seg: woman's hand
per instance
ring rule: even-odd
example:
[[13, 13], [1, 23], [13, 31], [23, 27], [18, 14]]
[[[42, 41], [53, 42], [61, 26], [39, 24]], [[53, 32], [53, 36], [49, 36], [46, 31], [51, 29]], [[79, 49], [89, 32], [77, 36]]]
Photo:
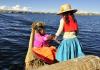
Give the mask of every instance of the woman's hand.
[[55, 35], [54, 40], [57, 40], [57, 36], [56, 37]]

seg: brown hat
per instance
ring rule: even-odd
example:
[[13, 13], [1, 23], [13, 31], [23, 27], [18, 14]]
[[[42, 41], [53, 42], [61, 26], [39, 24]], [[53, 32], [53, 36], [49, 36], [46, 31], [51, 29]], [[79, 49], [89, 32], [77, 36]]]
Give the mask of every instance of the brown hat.
[[59, 12], [57, 14], [59, 15], [66, 12], [70, 12], [70, 11], [74, 13], [77, 12], [77, 9], [72, 9], [70, 4], [64, 4], [62, 5], [61, 6]]

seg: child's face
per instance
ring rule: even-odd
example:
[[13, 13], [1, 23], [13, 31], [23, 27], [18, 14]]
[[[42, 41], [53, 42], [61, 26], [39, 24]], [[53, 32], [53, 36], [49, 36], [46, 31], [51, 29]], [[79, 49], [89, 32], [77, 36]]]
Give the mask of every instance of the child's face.
[[41, 29], [40, 32], [43, 36], [45, 34], [45, 30], [43, 29]]

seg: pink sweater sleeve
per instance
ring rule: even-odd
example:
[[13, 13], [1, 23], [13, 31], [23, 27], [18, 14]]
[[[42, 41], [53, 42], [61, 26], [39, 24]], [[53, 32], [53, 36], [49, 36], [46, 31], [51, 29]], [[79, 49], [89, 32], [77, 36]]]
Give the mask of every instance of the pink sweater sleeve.
[[48, 44], [46, 43], [47, 37], [50, 35], [47, 34], [43, 36], [39, 35], [40, 34], [35, 34], [34, 45], [36, 47], [40, 47], [45, 44]]
[[49, 35], [47, 34], [46, 34], [43, 39], [45, 40], [43, 41], [46, 41]]

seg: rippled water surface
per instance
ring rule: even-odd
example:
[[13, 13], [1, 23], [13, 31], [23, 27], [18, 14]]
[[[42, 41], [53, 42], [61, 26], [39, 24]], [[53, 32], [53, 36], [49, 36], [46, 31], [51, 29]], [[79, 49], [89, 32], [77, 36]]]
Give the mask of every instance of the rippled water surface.
[[[46, 22], [46, 27], [47, 33], [55, 34], [56, 31], [58, 27], [59, 23], [59, 19], [61, 18], [57, 15], [53, 14], [0, 14], [0, 70], [3, 70], [8, 68], [13, 64], [18, 64], [22, 66], [24, 65], [24, 59], [27, 51], [30, 33], [31, 31], [31, 26], [32, 22], [37, 21], [41, 21]], [[79, 26], [79, 33], [78, 37], [82, 45], [83, 50], [85, 54], [88, 54], [100, 56], [100, 16], [76, 16]], [[61, 36], [59, 39], [61, 40]]]

